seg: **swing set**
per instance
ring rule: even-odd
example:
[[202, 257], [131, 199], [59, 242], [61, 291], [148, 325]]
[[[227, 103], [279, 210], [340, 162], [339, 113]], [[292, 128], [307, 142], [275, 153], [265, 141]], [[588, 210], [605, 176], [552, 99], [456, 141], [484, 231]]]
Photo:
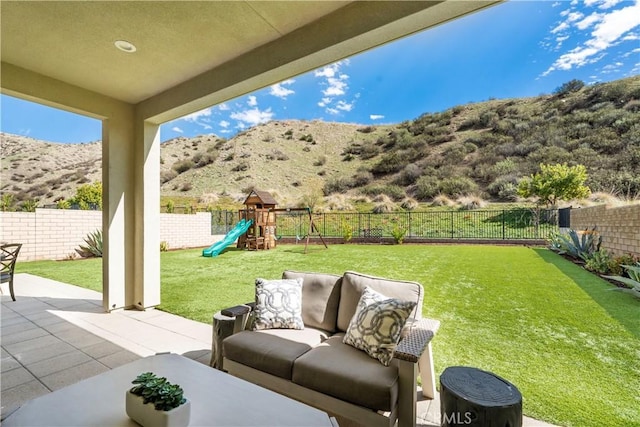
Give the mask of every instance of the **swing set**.
[[277, 214], [278, 212], [291, 215], [295, 215], [299, 217], [303, 216], [305, 214], [297, 214], [297, 212], [306, 212], [309, 219], [309, 223], [307, 231], [305, 236], [301, 237], [302, 226], [302, 222], [300, 221], [297, 226], [296, 235], [296, 243], [304, 239], [305, 241], [305, 247], [304, 252], [306, 255], [309, 242], [310, 235], [314, 233], [319, 237], [326, 249], [328, 247], [321, 234], [319, 230], [315, 224], [313, 220], [313, 216], [310, 208], [306, 207], [307, 208], [277, 208], [269, 209], [269, 212], [273, 212]]

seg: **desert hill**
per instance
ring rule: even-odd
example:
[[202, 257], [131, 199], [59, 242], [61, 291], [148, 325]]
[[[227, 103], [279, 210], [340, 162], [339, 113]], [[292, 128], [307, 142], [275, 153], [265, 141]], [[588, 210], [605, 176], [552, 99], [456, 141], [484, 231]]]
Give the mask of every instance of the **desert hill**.
[[[192, 197], [206, 204], [213, 203], [222, 195], [238, 201], [253, 187], [272, 191], [281, 204], [293, 205], [305, 199], [338, 193], [357, 197], [384, 194], [397, 201], [409, 197], [425, 202], [440, 194], [456, 197], [461, 194], [474, 194], [497, 201], [515, 200], [518, 180], [536, 171], [540, 163], [585, 164], [589, 173], [588, 183], [593, 191], [606, 191], [629, 199], [640, 196], [640, 75], [608, 83], [586, 86], [578, 81], [567, 82], [551, 94], [530, 98], [495, 100], [458, 106], [439, 113], [427, 113], [415, 119], [393, 125], [373, 126], [315, 121], [274, 121], [256, 126], [228, 140], [215, 135], [203, 135], [192, 138], [175, 138], [161, 145], [161, 192], [164, 198]], [[71, 197], [79, 184], [100, 180], [101, 150], [99, 142], [84, 144], [55, 144], [9, 134], [1, 134], [1, 189], [3, 194], [12, 194], [18, 203], [37, 198], [40, 205], [51, 204], [58, 199]]]

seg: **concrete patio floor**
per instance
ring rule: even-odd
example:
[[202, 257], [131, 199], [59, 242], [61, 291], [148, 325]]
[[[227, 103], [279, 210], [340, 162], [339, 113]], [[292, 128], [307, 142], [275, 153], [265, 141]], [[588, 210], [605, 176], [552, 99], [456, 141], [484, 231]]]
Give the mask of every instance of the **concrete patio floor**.
[[[4, 284], [1, 305], [1, 418], [3, 419], [27, 401], [140, 358], [163, 352], [176, 353], [208, 365], [210, 360], [212, 332], [212, 326], [153, 309], [145, 311], [128, 310], [105, 313], [102, 308], [101, 293], [28, 274], [17, 274], [15, 278], [16, 302], [12, 301]], [[434, 400], [419, 400], [417, 424], [421, 426], [440, 426], [440, 407], [439, 396]], [[551, 425], [525, 417], [523, 425], [530, 427]]]

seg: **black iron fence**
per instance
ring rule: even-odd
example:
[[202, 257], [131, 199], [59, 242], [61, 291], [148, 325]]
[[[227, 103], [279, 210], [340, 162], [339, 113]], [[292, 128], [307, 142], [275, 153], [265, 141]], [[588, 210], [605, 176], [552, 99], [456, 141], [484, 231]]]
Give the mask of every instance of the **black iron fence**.
[[[322, 213], [312, 214], [313, 221], [319, 232], [326, 237], [375, 239], [392, 238], [396, 235], [403, 235], [405, 239], [476, 239], [499, 240], [542, 239], [549, 238], [558, 231], [558, 210], [511, 209], [506, 210], [441, 211], [419, 212], [367, 213]], [[276, 237], [295, 238], [303, 238], [309, 233], [309, 216], [303, 212], [277, 214]], [[212, 234], [223, 234], [229, 231], [238, 220], [238, 211], [212, 211]]]
[[[435, 239], [489, 239], [493, 240], [530, 239], [543, 239], [549, 237], [558, 230], [558, 219], [557, 210], [544, 210], [517, 209], [513, 210], [489, 210], [383, 213], [379, 214], [369, 213], [322, 213], [313, 215], [313, 221], [322, 235], [327, 237], [382, 238], [404, 235], [406, 239], [414, 238]], [[296, 217], [277, 216], [277, 235], [285, 237], [298, 237], [306, 235], [308, 231], [308, 216], [300, 215]]]

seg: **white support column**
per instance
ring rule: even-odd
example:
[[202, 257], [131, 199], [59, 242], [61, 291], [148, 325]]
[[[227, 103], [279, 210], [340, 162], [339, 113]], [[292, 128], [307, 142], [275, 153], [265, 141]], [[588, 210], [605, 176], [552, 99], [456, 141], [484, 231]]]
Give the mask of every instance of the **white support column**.
[[136, 138], [134, 162], [134, 179], [135, 187], [134, 194], [135, 216], [135, 279], [133, 285], [133, 305], [138, 309], [142, 310], [160, 304], [160, 148], [160, 130], [159, 125], [140, 119], [136, 119]]
[[133, 281], [131, 260], [133, 256], [132, 222], [133, 214], [131, 203], [132, 177], [134, 136], [133, 129], [133, 115], [124, 111], [124, 114], [114, 114], [107, 119], [103, 120], [102, 143], [102, 158], [103, 214], [102, 218], [103, 226], [103, 306], [106, 311], [129, 307], [133, 298], [133, 292], [128, 289]]

